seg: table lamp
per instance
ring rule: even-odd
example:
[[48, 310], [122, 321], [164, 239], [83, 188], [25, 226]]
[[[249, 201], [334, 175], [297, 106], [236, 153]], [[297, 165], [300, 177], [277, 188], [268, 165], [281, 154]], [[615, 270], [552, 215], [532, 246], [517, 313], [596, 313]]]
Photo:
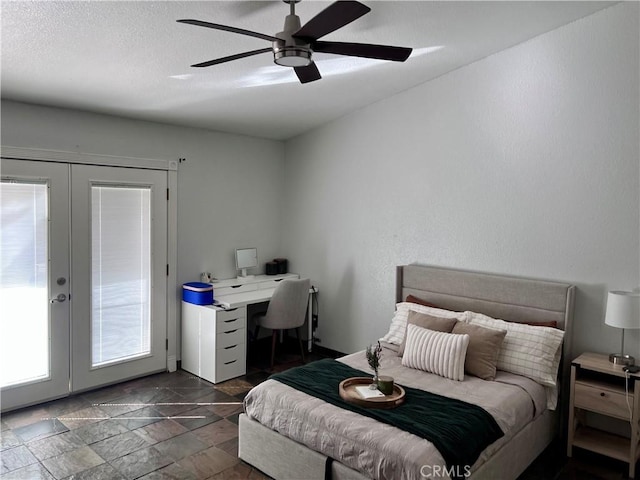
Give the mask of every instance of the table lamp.
[[614, 327], [622, 329], [622, 341], [620, 354], [609, 354], [609, 361], [616, 365], [634, 365], [635, 361], [634, 357], [624, 354], [624, 329], [640, 329], [640, 293], [621, 291], [610, 291], [608, 294], [605, 318], [605, 324]]

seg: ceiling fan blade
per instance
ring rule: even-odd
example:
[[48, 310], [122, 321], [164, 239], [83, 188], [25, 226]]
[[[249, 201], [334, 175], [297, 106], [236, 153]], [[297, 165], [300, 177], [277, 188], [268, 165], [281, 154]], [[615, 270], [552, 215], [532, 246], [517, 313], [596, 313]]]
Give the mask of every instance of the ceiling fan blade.
[[292, 35], [295, 37], [315, 40], [336, 30], [352, 22], [370, 11], [369, 7], [355, 0], [346, 0], [342, 1], [337, 1], [319, 13]]
[[198, 20], [190, 19], [181, 19], [176, 22], [187, 24], [220, 30], [226, 31], [230, 32], [254, 37], [262, 39], [273, 42], [278, 40], [277, 38], [272, 36], [260, 33], [225, 25], [217, 24]]
[[356, 43], [318, 41], [311, 44], [311, 47], [314, 52], [318, 52], [377, 59], [403, 62], [411, 55], [412, 48], [383, 45]]
[[309, 65], [302, 67], [294, 67], [294, 70], [299, 80], [303, 84], [318, 80], [322, 78], [318, 69], [315, 63], [311, 62]]
[[223, 63], [255, 55], [268, 52], [273, 52], [272, 48], [264, 48], [262, 49], [254, 50], [216, 59], [192, 65], [192, 67], [206, 67]]

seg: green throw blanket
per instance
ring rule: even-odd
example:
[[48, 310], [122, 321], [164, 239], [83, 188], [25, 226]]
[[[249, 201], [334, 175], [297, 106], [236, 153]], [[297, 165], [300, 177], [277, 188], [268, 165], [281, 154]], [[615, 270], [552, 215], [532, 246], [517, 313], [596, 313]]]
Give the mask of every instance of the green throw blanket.
[[339, 394], [339, 383], [346, 378], [366, 376], [363, 372], [331, 359], [325, 359], [272, 375], [270, 378], [337, 406], [394, 426], [432, 442], [443, 457], [449, 469], [464, 474], [466, 465], [471, 467], [485, 448], [504, 435], [494, 418], [481, 407], [458, 400], [404, 386], [406, 394], [404, 403], [396, 408], [387, 410], [365, 408], [342, 400]]

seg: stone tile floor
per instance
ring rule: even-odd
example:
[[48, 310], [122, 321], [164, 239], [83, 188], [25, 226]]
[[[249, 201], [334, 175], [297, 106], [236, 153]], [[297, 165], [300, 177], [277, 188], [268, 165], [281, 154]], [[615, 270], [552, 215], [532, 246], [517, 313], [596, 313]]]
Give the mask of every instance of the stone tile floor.
[[[268, 378], [267, 365], [254, 361], [246, 376], [215, 385], [183, 371], [157, 374], [5, 414], [0, 417], [1, 431], [0, 478], [28, 480], [45, 479], [103, 480], [130, 479], [156, 480], [169, 479], [266, 479], [264, 474], [238, 459], [238, 420], [244, 396], [254, 386]], [[551, 445], [518, 480], [618, 480], [626, 478], [626, 465], [600, 456], [580, 453], [567, 462], [562, 445]], [[280, 356], [274, 370], [280, 371], [300, 364], [299, 357], [285, 354]]]

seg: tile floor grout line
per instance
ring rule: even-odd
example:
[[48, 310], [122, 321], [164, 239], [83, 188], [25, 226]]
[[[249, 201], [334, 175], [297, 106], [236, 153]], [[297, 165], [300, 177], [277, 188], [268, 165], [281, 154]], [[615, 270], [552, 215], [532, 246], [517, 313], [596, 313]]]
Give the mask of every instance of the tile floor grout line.
[[43, 418], [43, 420], [58, 420], [62, 421], [67, 420], [122, 420], [126, 421], [131, 420], [142, 420], [165, 419], [203, 419], [208, 417], [206, 416], [199, 415], [197, 416], [153, 416], [125, 417], [121, 416], [113, 417], [61, 417]]
[[173, 406], [194, 405], [198, 406], [217, 405], [242, 405], [242, 402], [168, 402], [164, 403], [101, 403], [91, 405], [93, 406]]

